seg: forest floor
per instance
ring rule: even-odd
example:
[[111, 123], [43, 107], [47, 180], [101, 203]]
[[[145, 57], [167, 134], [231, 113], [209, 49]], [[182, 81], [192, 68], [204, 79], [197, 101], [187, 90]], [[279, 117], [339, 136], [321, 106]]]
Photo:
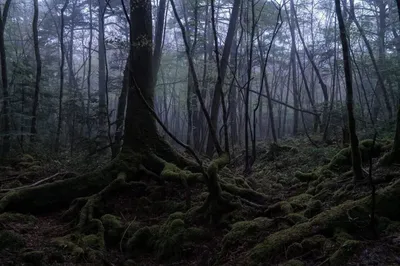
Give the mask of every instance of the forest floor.
[[[289, 147], [271, 155], [270, 146], [259, 145], [257, 151], [258, 158], [253, 167], [252, 174], [246, 178], [242, 175], [243, 155], [236, 154], [231, 166], [221, 172], [221, 178], [240, 188], [250, 188], [269, 198], [262, 206], [242, 204], [242, 207], [223, 216], [217, 225], [206, 222], [192, 221], [184, 214], [187, 210], [185, 187], [176, 183], [167, 183], [162, 186], [154, 181], [146, 180], [146, 186], [140, 188], [130, 187], [108, 197], [96, 214], [104, 226], [104, 242], [90, 235], [75, 234], [76, 220], [66, 221], [62, 215], [67, 209], [59, 209], [53, 212], [33, 215], [13, 213], [0, 213], [0, 265], [283, 265], [290, 266], [313, 265], [400, 265], [400, 201], [391, 202], [400, 198], [400, 166], [372, 168], [373, 180], [381, 180], [377, 186], [375, 226], [370, 225], [371, 207], [370, 199], [371, 187], [368, 182], [354, 184], [350, 171], [348, 154], [336, 146], [314, 147], [305, 140], [288, 140], [280, 144]], [[42, 182], [52, 182], [73, 177], [83, 169], [91, 168], [82, 164], [79, 168], [71, 162], [59, 163], [40, 161], [29, 155], [25, 155], [0, 167], [0, 193], [5, 193], [9, 189], [24, 186], [35, 186]], [[190, 187], [191, 206], [200, 206], [207, 197], [206, 185], [197, 184]], [[385, 141], [379, 141], [379, 150], [370, 147], [370, 140], [361, 144], [373, 151], [373, 165], [383, 155]], [[370, 165], [366, 158], [364, 167], [367, 173]], [[389, 192], [396, 194], [387, 196]]]

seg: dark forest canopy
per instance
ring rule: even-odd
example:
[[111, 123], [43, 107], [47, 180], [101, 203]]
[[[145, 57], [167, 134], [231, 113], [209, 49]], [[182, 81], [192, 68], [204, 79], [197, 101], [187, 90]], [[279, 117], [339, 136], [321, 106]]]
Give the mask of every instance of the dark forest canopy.
[[0, 5], [0, 68], [1, 72], [0, 117], [0, 263], [46, 265], [89, 262], [98, 265], [314, 265], [398, 264], [399, 245], [391, 241], [400, 231], [400, 181], [400, 2], [385, 0], [308, 0], [304, 1], [224, 0], [110, 0], [1, 0]]

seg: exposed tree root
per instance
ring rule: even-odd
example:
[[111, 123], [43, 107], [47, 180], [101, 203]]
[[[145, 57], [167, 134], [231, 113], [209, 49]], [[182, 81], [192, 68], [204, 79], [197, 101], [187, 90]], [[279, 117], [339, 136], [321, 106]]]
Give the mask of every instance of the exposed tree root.
[[0, 200], [0, 212], [11, 210], [13, 211], [34, 213], [50, 211], [58, 208], [67, 206], [74, 200], [78, 198], [90, 196], [97, 193], [110, 184], [117, 176], [118, 172], [125, 171], [131, 174], [136, 171], [140, 156], [135, 154], [121, 153], [119, 157], [111, 162], [101, 170], [94, 171], [94, 172], [68, 179], [41, 185], [17, 190], [13, 190], [4, 195]]

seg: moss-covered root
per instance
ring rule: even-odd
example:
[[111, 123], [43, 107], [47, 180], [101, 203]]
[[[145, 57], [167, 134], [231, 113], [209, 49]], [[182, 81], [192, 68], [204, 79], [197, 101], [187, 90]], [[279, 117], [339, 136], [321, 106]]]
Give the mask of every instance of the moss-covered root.
[[222, 214], [229, 212], [238, 207], [223, 196], [218, 176], [218, 172], [223, 168], [229, 163], [229, 156], [226, 152], [220, 156], [212, 161], [207, 169], [207, 177], [206, 182], [208, 189], [209, 194], [202, 207], [197, 211], [202, 212], [206, 212], [210, 217], [213, 222], [218, 222]]
[[[259, 262], [264, 261], [283, 251], [290, 243], [298, 242], [308, 237], [318, 234], [322, 234], [328, 232], [333, 232], [335, 228], [339, 228], [347, 230], [355, 230], [360, 227], [354, 222], [358, 220], [354, 215], [360, 207], [368, 210], [371, 205], [370, 197], [366, 197], [356, 201], [348, 201], [340, 205], [319, 214], [309, 221], [298, 224], [290, 228], [272, 234], [265, 239], [264, 242], [259, 244], [252, 249], [246, 258], [247, 265], [258, 265]], [[400, 180], [388, 187], [379, 191], [376, 196], [376, 205], [375, 207], [377, 215], [384, 216], [395, 220], [400, 218], [400, 210], [397, 203], [400, 202]]]
[[146, 184], [139, 182], [133, 182], [127, 183], [126, 180], [127, 174], [122, 172], [118, 174], [118, 177], [102, 190], [98, 193], [86, 198], [86, 202], [80, 212], [79, 217], [78, 228], [83, 229], [86, 224], [91, 221], [94, 217], [94, 211], [101, 201], [105, 199], [110, 195], [124, 188], [131, 186], [142, 186], [145, 190]]
[[9, 211], [26, 212], [35, 213], [57, 209], [61, 207], [68, 206], [74, 199], [89, 196], [99, 192], [107, 186], [116, 178], [118, 173], [125, 170], [130, 173], [135, 172], [136, 166], [141, 158], [141, 155], [132, 154], [124, 152], [102, 169], [88, 174], [37, 186], [8, 192], [5, 196], [0, 199], [0, 212]]

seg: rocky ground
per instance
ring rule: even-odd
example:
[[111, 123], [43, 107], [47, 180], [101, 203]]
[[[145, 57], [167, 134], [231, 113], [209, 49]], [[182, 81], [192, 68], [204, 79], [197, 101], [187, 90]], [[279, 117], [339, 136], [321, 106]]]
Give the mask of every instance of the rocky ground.
[[[234, 165], [242, 165], [243, 155], [236, 152], [231, 166], [221, 172], [221, 181], [226, 186], [254, 199], [257, 203], [232, 198], [240, 207], [219, 217], [218, 224], [193, 216], [192, 207], [200, 206], [207, 197], [206, 187], [200, 183], [186, 188], [184, 184], [170, 183], [160, 184], [142, 175], [134, 186], [128, 186], [111, 194], [94, 210], [92, 223], [78, 234], [76, 219], [64, 214], [69, 206], [61, 206], [53, 211], [32, 214], [4, 212], [0, 214], [0, 265], [288, 265], [400, 265], [400, 165], [387, 168], [373, 166], [390, 146], [388, 141], [379, 140], [375, 143], [367, 139], [360, 143], [367, 177], [372, 158], [372, 176], [377, 192], [372, 203], [371, 185], [369, 181], [354, 184], [350, 171], [350, 154], [348, 149], [341, 149], [336, 146], [323, 146], [316, 148], [304, 140], [286, 140], [279, 147], [258, 145], [258, 158], [254, 165], [252, 174], [247, 177], [242, 176], [243, 169]], [[0, 169], [0, 197], [4, 197], [9, 190], [29, 186], [35, 187], [46, 183], [75, 177], [86, 168], [81, 165], [80, 169], [70, 162], [50, 163], [27, 154], [6, 162]]]

